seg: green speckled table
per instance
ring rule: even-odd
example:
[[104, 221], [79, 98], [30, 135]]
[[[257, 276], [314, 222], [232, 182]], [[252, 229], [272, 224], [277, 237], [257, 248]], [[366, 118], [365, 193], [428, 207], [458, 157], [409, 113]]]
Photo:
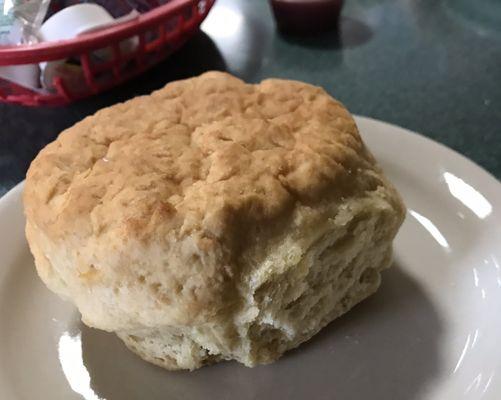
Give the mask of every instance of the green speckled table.
[[103, 95], [63, 108], [27, 108], [9, 105], [0, 105], [0, 195], [23, 179], [30, 162], [43, 146], [54, 139], [60, 131], [100, 108], [158, 88], [172, 80], [187, 77], [211, 69], [225, 69], [248, 81], [258, 81], [267, 77], [280, 77], [302, 80], [322, 86], [345, 104], [352, 112], [390, 122], [424, 134], [458, 151], [475, 161], [499, 179], [501, 174], [501, 3], [497, 0], [345, 0], [339, 32], [303, 39], [286, 37], [277, 33], [268, 3], [263, 0], [218, 0], [199, 34], [177, 53], [141, 77]]

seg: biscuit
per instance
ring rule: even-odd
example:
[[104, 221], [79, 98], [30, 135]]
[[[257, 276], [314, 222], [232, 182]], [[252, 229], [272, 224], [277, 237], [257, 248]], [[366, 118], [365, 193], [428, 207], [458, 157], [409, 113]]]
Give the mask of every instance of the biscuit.
[[226, 73], [210, 72], [191, 79], [169, 83], [163, 89], [102, 110], [71, 127], [40, 152], [28, 170], [24, 195], [26, 234], [39, 276], [52, 291], [75, 303], [86, 325], [116, 333], [130, 349], [146, 360], [168, 369], [195, 369], [207, 363], [234, 359], [248, 366], [271, 362], [314, 335], [323, 327], [375, 291], [379, 287], [381, 271], [391, 264], [392, 242], [406, 214], [402, 200], [360, 138], [356, 125], [348, 111], [321, 88], [294, 81], [271, 79], [249, 85]]

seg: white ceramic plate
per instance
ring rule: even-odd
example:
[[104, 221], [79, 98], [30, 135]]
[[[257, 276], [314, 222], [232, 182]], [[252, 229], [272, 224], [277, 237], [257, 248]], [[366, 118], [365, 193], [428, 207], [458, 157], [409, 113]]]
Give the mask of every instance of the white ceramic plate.
[[325, 329], [315, 338], [272, 365], [249, 369], [232, 362], [207, 367], [192, 373], [166, 371], [148, 364], [129, 352], [114, 335], [83, 327], [75, 309], [52, 294], [38, 280], [23, 233], [24, 221], [21, 202], [22, 185], [17, 186], [0, 201], [0, 399], [12, 400], [105, 399], [109, 400], [156, 399], [324, 399], [419, 400], [501, 399], [501, 219], [501, 186], [498, 181], [470, 161], [439, 144], [400, 128], [365, 118], [357, 118], [361, 132], [388, 175], [403, 195], [410, 212], [396, 240], [394, 267], [385, 274], [382, 287], [377, 294]]

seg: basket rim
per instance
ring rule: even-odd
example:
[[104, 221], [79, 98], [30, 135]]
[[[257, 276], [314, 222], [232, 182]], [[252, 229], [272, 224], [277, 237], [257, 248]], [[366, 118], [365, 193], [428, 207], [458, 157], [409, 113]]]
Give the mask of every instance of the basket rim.
[[37, 63], [41, 61], [51, 61], [65, 58], [108, 46], [119, 41], [136, 35], [146, 31], [156, 24], [160, 23], [165, 17], [178, 12], [190, 6], [198, 6], [199, 3], [204, 2], [206, 9], [202, 14], [206, 14], [216, 0], [172, 0], [167, 3], [138, 16], [137, 18], [123, 23], [67, 40], [49, 42], [45, 42], [33, 45], [16, 46], [8, 47], [0, 47], [0, 66], [7, 65], [16, 65]]

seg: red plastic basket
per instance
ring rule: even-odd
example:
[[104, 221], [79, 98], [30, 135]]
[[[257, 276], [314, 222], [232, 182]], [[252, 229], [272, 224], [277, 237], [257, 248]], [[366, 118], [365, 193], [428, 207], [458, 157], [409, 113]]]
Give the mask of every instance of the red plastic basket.
[[[59, 75], [53, 78], [54, 92], [36, 92], [0, 78], [0, 101], [33, 106], [46, 105], [62, 105], [109, 89], [143, 72], [163, 59], [184, 44], [187, 39], [195, 33], [216, 0], [172, 0], [128, 22], [81, 36], [70, 40], [42, 43], [30, 46], [21, 46], [0, 48], [0, 65], [36, 64], [45, 61], [68, 59], [79, 60], [82, 75], [81, 84], [77, 90]], [[109, 61], [101, 62], [91, 55], [100, 49], [111, 49], [113, 55]], [[125, 53], [119, 43], [131, 38], [136, 38], [137, 46], [133, 51]]]

